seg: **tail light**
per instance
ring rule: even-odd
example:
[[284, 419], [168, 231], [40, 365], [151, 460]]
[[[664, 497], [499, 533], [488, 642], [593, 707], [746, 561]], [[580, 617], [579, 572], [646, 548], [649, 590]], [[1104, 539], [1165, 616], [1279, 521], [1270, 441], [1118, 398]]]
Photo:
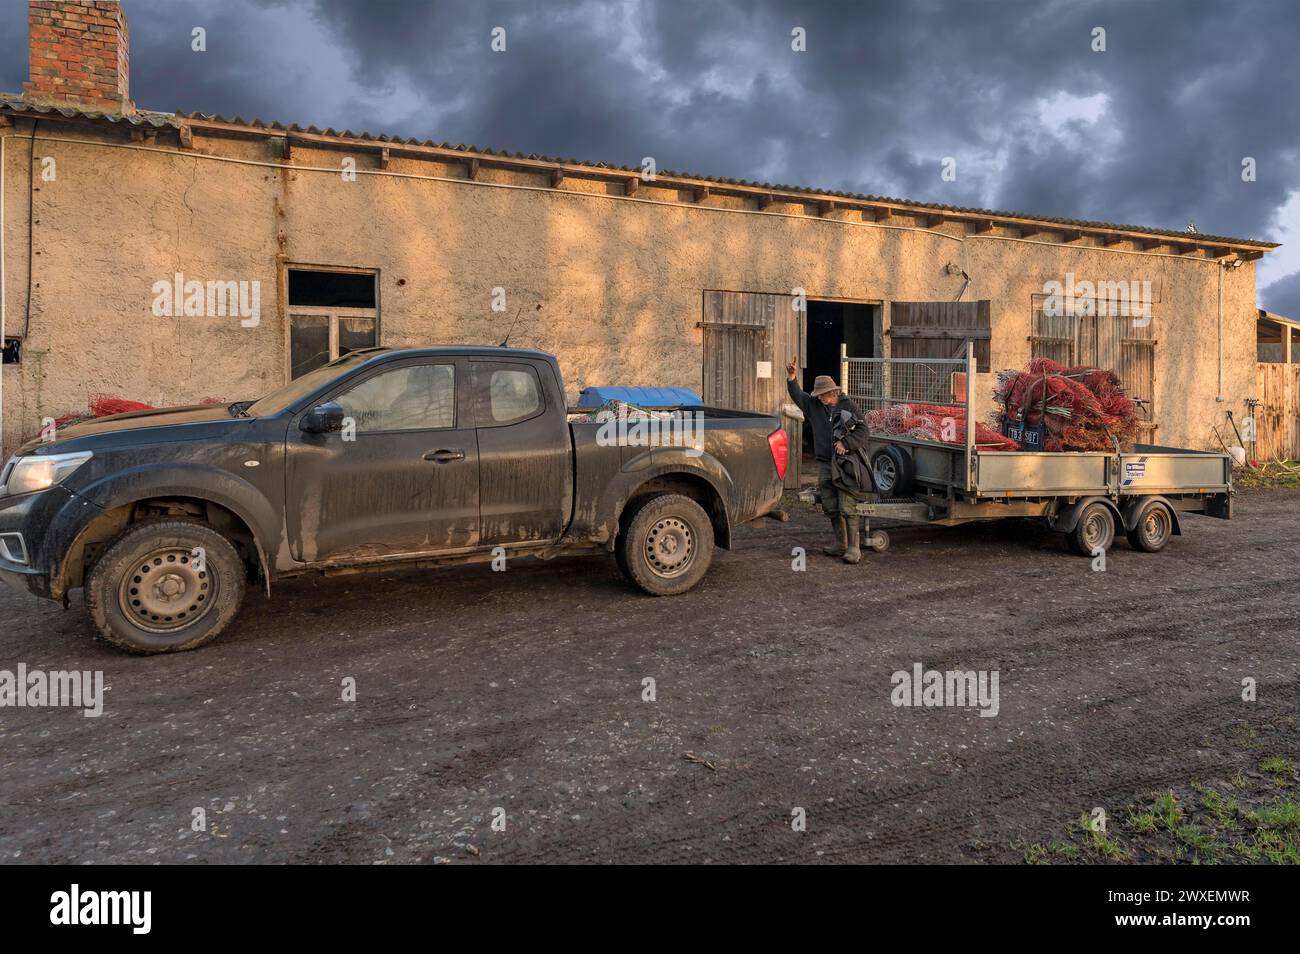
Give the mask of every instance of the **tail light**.
[[768, 442], [778, 477], [783, 481], [787, 472], [788, 462], [788, 442], [786, 432], [781, 428], [768, 435]]

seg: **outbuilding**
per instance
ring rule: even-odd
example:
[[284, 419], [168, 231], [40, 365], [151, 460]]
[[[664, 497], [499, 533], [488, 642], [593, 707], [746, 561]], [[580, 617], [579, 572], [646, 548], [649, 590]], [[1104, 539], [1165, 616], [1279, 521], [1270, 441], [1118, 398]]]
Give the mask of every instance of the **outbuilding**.
[[784, 365], [798, 354], [806, 377], [839, 373], [841, 357], [949, 357], [974, 341], [986, 394], [998, 369], [1023, 366], [1035, 355], [1116, 369], [1142, 408], [1144, 437], [1152, 443], [1210, 449], [1230, 410], [1242, 419], [1256, 396], [1256, 262], [1275, 243], [1182, 231], [971, 208], [670, 172], [644, 164], [619, 166], [235, 117], [145, 110], [129, 99], [128, 27], [118, 3], [44, 0], [30, 4], [30, 80], [22, 93], [0, 97], [1, 299], [3, 311], [3, 445], [7, 450], [104, 392], [157, 405], [253, 397], [347, 351], [363, 347], [502, 342], [554, 352], [572, 385], [678, 386], [700, 391], [707, 403], [774, 411], [784, 402]]

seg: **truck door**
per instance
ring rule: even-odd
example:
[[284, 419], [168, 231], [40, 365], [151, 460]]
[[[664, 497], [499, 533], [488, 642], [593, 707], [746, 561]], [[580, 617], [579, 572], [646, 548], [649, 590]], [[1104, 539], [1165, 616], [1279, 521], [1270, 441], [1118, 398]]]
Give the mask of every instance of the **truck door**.
[[479, 498], [481, 518], [481, 544], [489, 545], [558, 540], [567, 524], [572, 494], [572, 449], [563, 394], [549, 363], [517, 361], [472, 361], [472, 371], [479, 454]]
[[448, 358], [414, 360], [380, 367], [360, 380], [350, 381], [326, 398], [344, 407], [344, 431], [311, 435], [300, 431], [295, 420], [287, 435], [286, 502], [293, 558], [303, 561], [355, 560], [403, 554], [431, 553], [476, 546], [479, 541], [478, 452], [471, 410], [468, 368], [463, 361]]

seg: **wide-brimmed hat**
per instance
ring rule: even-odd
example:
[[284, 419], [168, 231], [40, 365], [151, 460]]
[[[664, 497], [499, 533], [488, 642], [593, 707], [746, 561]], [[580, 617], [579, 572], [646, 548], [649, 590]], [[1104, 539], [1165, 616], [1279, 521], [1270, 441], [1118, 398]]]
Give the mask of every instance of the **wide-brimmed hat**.
[[815, 398], [820, 396], [825, 393], [840, 390], [838, 384], [829, 375], [818, 375], [815, 379], [811, 396]]

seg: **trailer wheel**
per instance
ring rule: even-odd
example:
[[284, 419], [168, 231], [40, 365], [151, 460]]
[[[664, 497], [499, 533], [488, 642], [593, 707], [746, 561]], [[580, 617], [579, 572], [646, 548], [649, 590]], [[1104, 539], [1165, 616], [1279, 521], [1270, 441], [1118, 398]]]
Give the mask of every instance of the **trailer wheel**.
[[1140, 515], [1134, 529], [1127, 531], [1127, 538], [1131, 546], [1137, 550], [1154, 553], [1164, 548], [1172, 535], [1173, 523], [1169, 509], [1162, 503], [1151, 503]]
[[1074, 552], [1082, 556], [1091, 557], [1110, 548], [1113, 542], [1115, 533], [1115, 524], [1113, 516], [1109, 508], [1100, 502], [1093, 502], [1083, 509], [1073, 530], [1067, 532], [1067, 541]]
[[86, 581], [86, 600], [90, 615], [105, 640], [124, 651], [142, 654], [184, 651], [202, 646], [219, 636], [237, 614], [245, 592], [246, 570], [237, 552], [225, 537], [204, 524], [180, 520], [163, 520], [132, 524], [112, 542], [95, 564]]
[[714, 547], [713, 527], [707, 514], [694, 500], [679, 494], [665, 494], [652, 499], [639, 508], [618, 540], [620, 563], [631, 580], [646, 593], [657, 596], [680, 594], [692, 588], [703, 578], [711, 563]]
[[911, 455], [907, 450], [893, 445], [887, 445], [876, 453], [871, 460], [872, 479], [877, 493], [882, 497], [905, 497], [912, 492], [915, 476], [915, 469]]
[[890, 547], [890, 538], [888, 533], [883, 530], [876, 530], [871, 532], [868, 539], [868, 545], [874, 552], [881, 553], [885, 552]]

